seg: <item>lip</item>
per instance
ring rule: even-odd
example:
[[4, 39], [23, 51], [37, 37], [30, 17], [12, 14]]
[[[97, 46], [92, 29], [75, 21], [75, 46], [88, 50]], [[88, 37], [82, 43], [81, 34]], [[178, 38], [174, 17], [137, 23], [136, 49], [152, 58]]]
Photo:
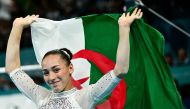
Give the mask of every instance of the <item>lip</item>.
[[57, 87], [57, 84], [61, 81], [57, 81], [49, 84], [52, 85], [50, 86]]

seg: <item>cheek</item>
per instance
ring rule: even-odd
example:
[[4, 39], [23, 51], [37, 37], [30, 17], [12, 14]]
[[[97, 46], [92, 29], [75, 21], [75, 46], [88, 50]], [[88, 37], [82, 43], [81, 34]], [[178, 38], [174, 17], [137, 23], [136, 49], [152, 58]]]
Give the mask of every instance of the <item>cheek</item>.
[[62, 81], [67, 81], [70, 77], [70, 73], [67, 71], [63, 71], [57, 74], [57, 76], [58, 78], [64, 80]]
[[56, 74], [63, 77], [67, 77], [69, 73], [69, 69], [65, 69], [63, 70], [62, 70], [58, 73]]
[[66, 73], [61, 73], [57, 74], [57, 78], [64, 80], [68, 77], [67, 73], [65, 72]]
[[48, 80], [48, 77], [47, 76], [43, 76], [45, 82], [49, 81]]

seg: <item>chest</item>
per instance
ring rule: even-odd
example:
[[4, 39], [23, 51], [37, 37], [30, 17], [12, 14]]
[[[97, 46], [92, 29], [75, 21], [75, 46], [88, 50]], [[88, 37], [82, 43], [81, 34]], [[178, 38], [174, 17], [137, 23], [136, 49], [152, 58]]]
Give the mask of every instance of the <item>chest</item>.
[[48, 101], [43, 105], [38, 109], [82, 109], [79, 105], [77, 101], [72, 97], [64, 97], [60, 98], [53, 98]]

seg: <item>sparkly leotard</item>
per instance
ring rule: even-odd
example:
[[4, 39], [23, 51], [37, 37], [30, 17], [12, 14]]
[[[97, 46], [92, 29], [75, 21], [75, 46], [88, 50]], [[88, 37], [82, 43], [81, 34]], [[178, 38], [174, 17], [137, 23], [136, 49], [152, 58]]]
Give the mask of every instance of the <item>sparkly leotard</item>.
[[34, 83], [34, 81], [23, 71], [19, 69], [17, 69], [10, 73], [10, 76], [12, 80], [20, 91], [30, 99], [37, 105], [38, 109], [91, 109], [95, 108], [96, 105], [98, 101], [99, 101], [107, 95], [111, 93], [111, 92], [116, 86], [120, 81], [121, 80], [114, 75], [113, 70], [109, 72], [105, 75], [96, 83], [83, 88], [79, 90], [75, 88], [72, 89], [68, 91], [64, 91], [59, 93], [56, 93], [45, 88]]

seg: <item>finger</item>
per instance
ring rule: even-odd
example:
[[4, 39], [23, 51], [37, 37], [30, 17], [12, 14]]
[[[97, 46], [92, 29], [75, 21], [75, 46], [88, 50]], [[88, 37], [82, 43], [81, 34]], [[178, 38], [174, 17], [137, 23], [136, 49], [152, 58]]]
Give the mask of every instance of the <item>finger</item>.
[[32, 18], [38, 18], [40, 16], [38, 15], [32, 15]]
[[32, 22], [36, 21], [39, 16], [40, 15], [32, 15], [30, 19], [31, 21]]
[[126, 16], [129, 17], [130, 15], [129, 11]]
[[125, 13], [123, 13], [121, 17], [125, 17]]
[[139, 8], [136, 14], [138, 16], [139, 16], [141, 12], [141, 8], [140, 10]]
[[32, 15], [32, 19], [35, 20], [37, 18], [36, 15]]
[[28, 15], [24, 18], [28, 18], [30, 16]]
[[143, 13], [142, 11], [138, 17], [137, 15], [137, 19], [143, 18], [142, 17]]
[[40, 15], [36, 15], [37, 19], [39, 16]]
[[31, 15], [27, 18], [29, 21], [33, 19], [33, 15]]
[[29, 15], [28, 15], [24, 18], [29, 19], [33, 16]]
[[35, 22], [39, 16], [40, 15], [36, 15], [34, 19]]
[[39, 15], [36, 15], [35, 17], [36, 19], [39, 18]]
[[136, 15], [137, 11], [137, 8], [135, 8], [135, 9], [131, 15], [134, 16], [132, 15]]
[[36, 18], [36, 14], [35, 16], [34, 14], [30, 16], [30, 19], [32, 19]]
[[141, 12], [139, 16], [139, 18], [142, 18], [143, 14], [143, 12]]

